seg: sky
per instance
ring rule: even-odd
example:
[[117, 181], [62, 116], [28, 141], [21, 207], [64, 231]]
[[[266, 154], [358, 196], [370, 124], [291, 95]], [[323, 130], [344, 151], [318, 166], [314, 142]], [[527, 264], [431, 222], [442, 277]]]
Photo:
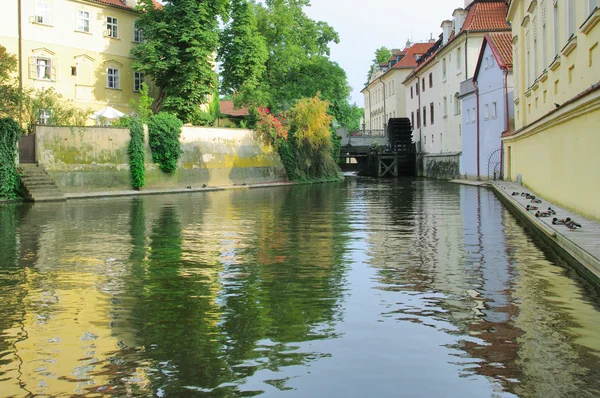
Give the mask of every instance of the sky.
[[360, 91], [363, 87], [376, 49], [382, 46], [403, 49], [409, 37], [413, 42], [425, 42], [432, 36], [436, 39], [441, 32], [440, 26], [443, 20], [452, 19], [452, 13], [456, 8], [464, 7], [464, 0], [311, 0], [311, 6], [305, 9], [306, 14], [313, 19], [326, 22], [336, 30], [340, 37], [340, 44], [331, 44], [331, 59], [339, 64], [346, 71], [349, 83], [352, 88], [352, 101], [363, 107], [363, 97]]

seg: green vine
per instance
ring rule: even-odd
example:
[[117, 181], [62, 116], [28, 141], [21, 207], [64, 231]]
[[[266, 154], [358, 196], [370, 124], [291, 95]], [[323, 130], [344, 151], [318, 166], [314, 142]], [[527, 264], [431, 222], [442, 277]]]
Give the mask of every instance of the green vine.
[[138, 190], [145, 185], [145, 157], [144, 134], [142, 121], [138, 118], [133, 117], [129, 119], [129, 126], [131, 139], [128, 145], [128, 153], [130, 161], [130, 170], [133, 188]]
[[177, 168], [177, 163], [182, 153], [179, 138], [181, 134], [181, 128], [184, 124], [174, 115], [161, 112], [150, 117], [148, 121], [149, 137], [149, 144], [152, 151], [153, 162], [159, 164], [160, 169], [164, 172], [169, 173], [173, 173]]
[[15, 198], [19, 196], [19, 192], [20, 182], [15, 163], [17, 152], [17, 146], [19, 138], [23, 132], [22, 129], [16, 121], [10, 118], [0, 118], [0, 198], [7, 199]]

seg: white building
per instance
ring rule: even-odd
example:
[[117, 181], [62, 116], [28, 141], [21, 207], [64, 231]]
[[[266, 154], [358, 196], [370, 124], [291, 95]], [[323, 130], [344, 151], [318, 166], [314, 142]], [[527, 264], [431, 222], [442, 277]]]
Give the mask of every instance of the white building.
[[432, 47], [433, 43], [416, 43], [411, 45], [407, 42], [407, 48], [401, 51], [393, 51], [392, 56], [387, 64], [380, 64], [374, 72], [368, 85], [361, 91], [364, 96], [364, 107], [365, 111], [364, 126], [366, 130], [384, 130], [390, 118], [407, 117], [406, 110], [406, 97], [404, 92], [405, 87], [402, 83], [409, 74], [417, 65], [417, 60]]
[[505, 0], [466, 0], [465, 8], [459, 8], [454, 11], [452, 20], [442, 22], [443, 33], [432, 49], [420, 60], [418, 65], [404, 81], [406, 100], [406, 113], [413, 121], [413, 138], [417, 144], [417, 150], [423, 154], [422, 161], [423, 174], [430, 177], [451, 178], [459, 176], [459, 164], [462, 147], [462, 112], [460, 98], [460, 83], [473, 77], [485, 33], [511, 30], [506, 20], [507, 6]]

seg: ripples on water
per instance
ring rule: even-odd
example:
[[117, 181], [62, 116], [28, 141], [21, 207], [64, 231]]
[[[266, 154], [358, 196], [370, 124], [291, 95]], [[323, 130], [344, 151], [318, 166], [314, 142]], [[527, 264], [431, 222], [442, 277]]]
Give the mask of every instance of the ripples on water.
[[505, 210], [490, 191], [424, 180], [376, 181], [351, 179], [343, 183], [197, 194], [30, 205], [0, 205], [0, 391], [2, 396], [52, 395], [235, 396], [272, 395], [305, 396], [474, 396], [592, 397], [600, 395], [600, 358], [599, 301], [597, 292]]

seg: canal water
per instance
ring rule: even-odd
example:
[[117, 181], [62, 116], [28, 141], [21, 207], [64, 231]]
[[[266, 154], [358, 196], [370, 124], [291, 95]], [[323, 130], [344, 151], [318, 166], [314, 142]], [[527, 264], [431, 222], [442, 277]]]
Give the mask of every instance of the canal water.
[[598, 292], [537, 238], [486, 189], [426, 180], [388, 180], [348, 179], [342, 183], [46, 204], [0, 206], [0, 396], [157, 396], [420, 397], [592, 397], [600, 395], [600, 300]]

